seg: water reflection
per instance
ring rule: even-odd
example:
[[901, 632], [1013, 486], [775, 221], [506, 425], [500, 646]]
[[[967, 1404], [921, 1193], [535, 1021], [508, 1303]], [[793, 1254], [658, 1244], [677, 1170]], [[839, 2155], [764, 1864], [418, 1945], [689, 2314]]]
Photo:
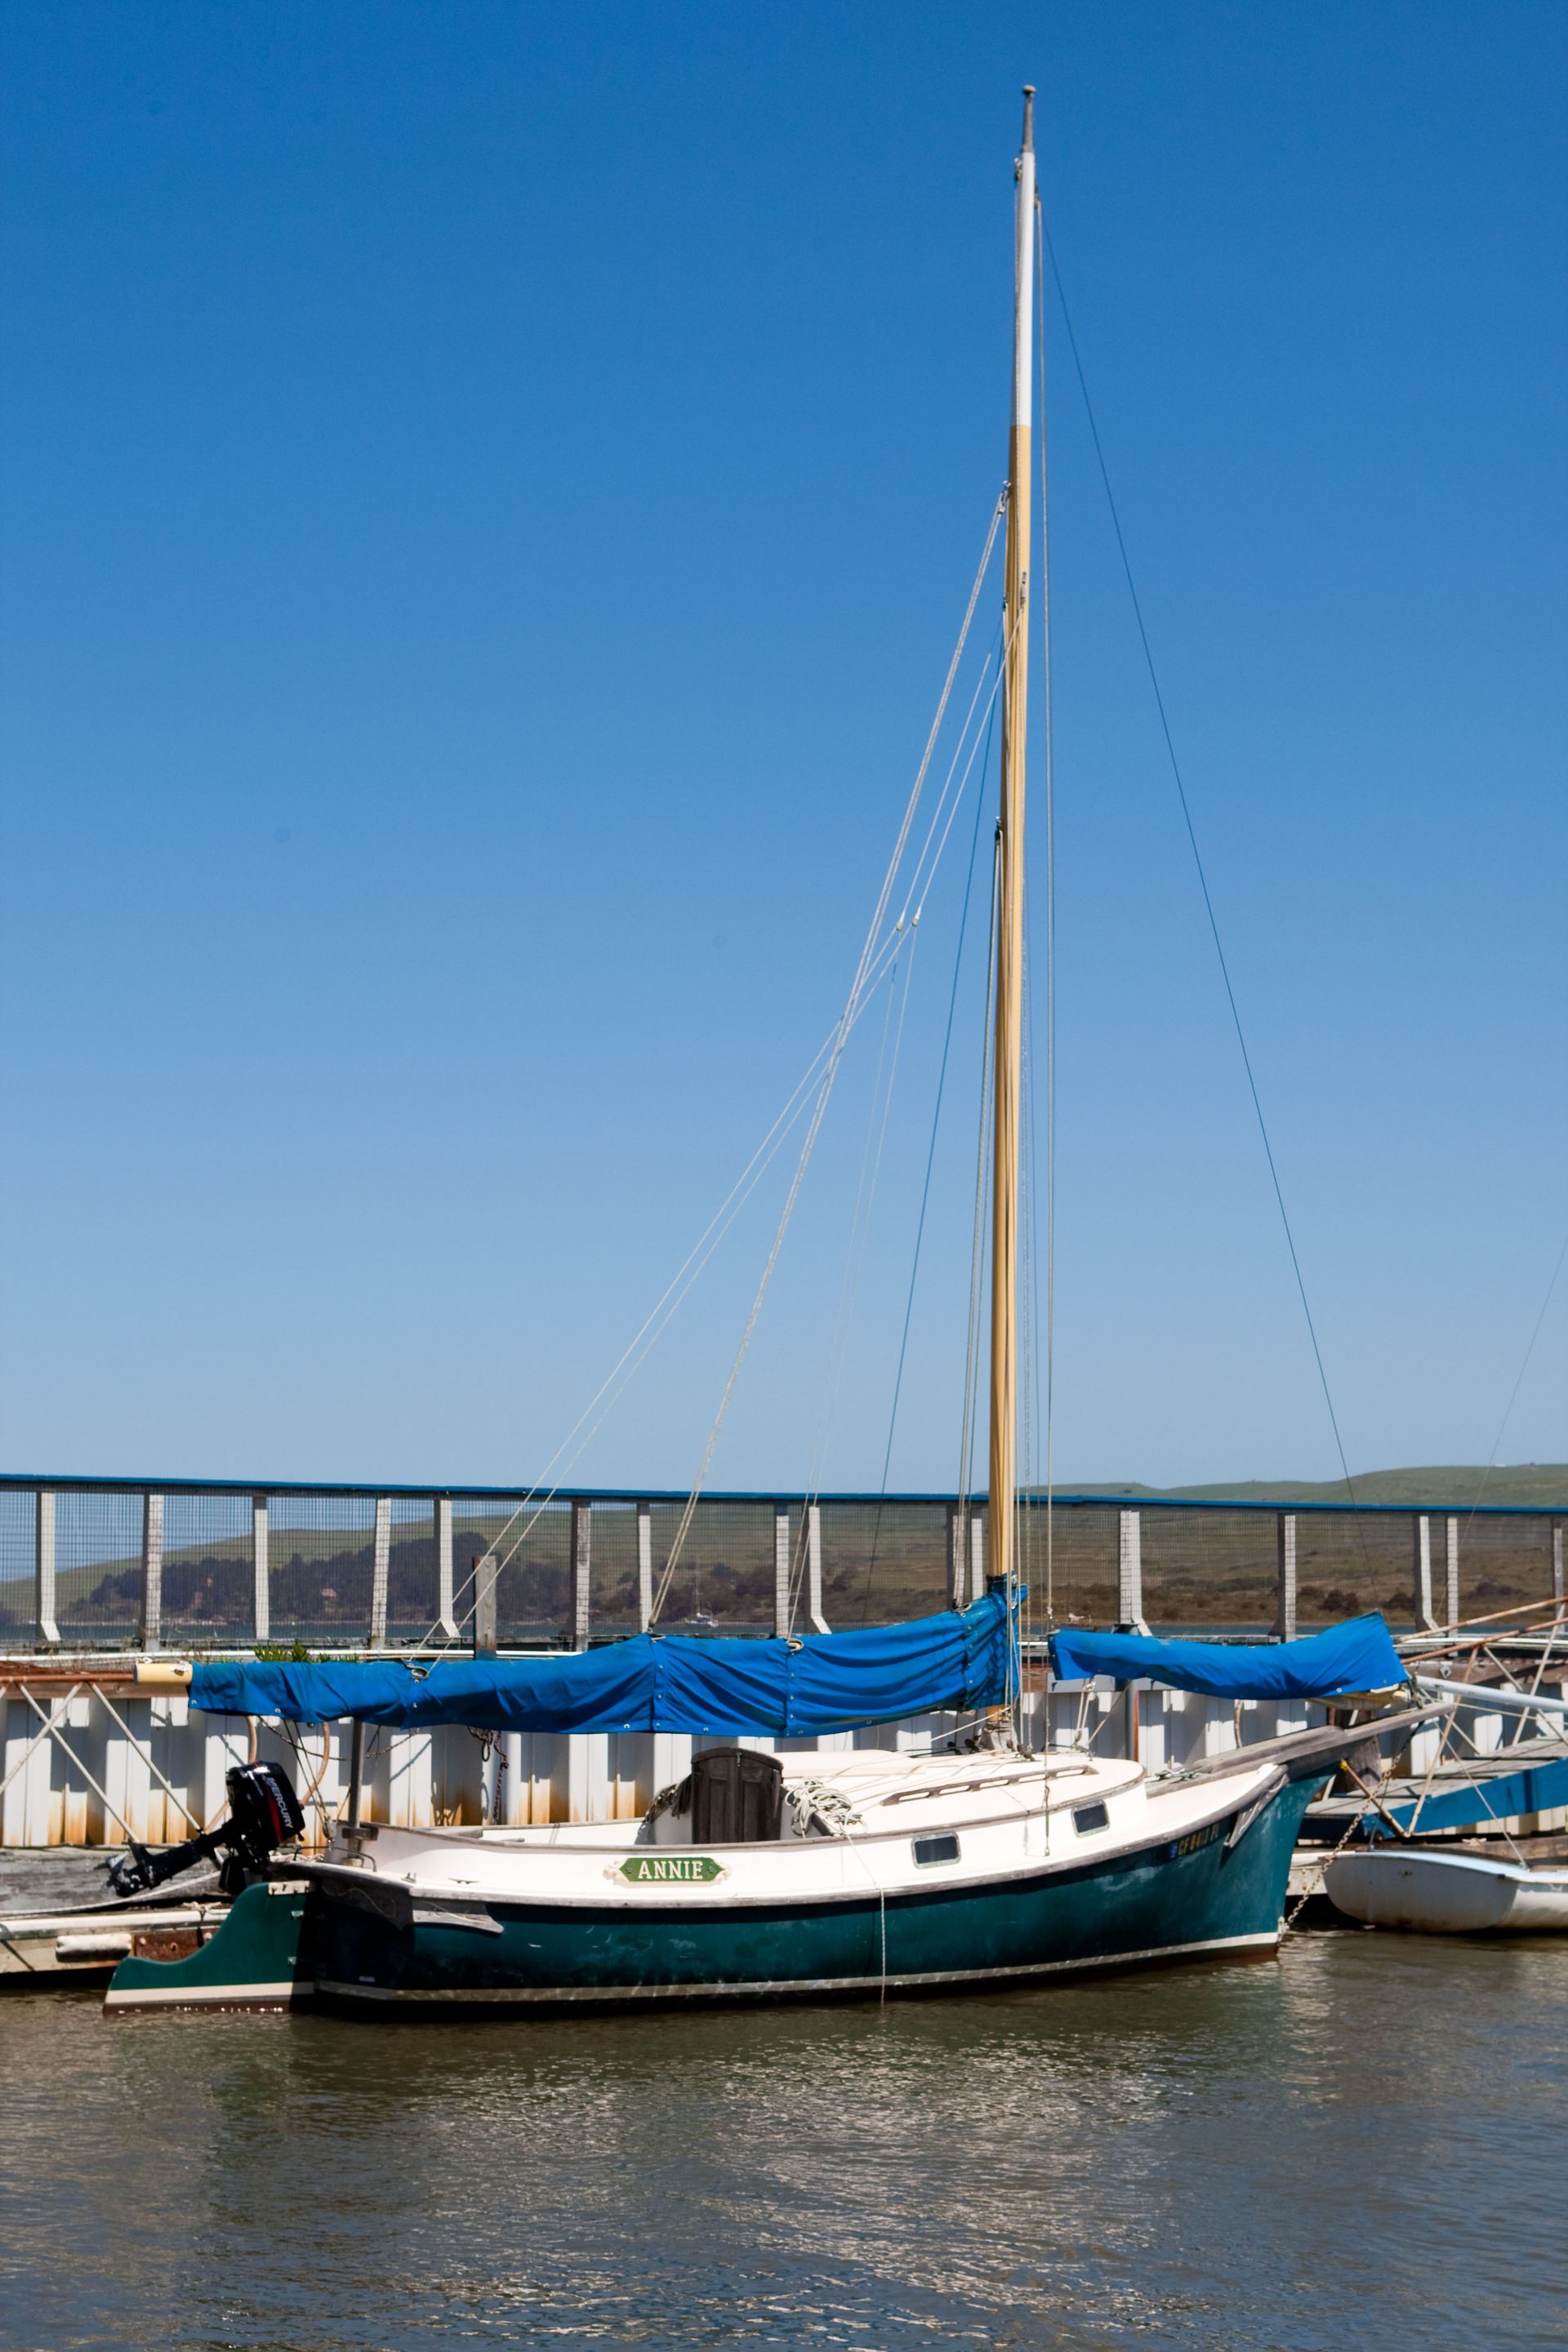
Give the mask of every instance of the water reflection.
[[310, 2019], [150, 2018], [108, 2025], [87, 2000], [8, 2000], [0, 2009], [0, 2171], [8, 2218], [0, 2255], [0, 2344], [36, 2347], [397, 2347], [452, 2345], [919, 2347], [1315, 2346], [1367, 2340], [1369, 2323], [1429, 2346], [1538, 2344], [1555, 2327], [1554, 2236], [1564, 2069], [1554, 2019], [1568, 1990], [1568, 1950], [1348, 1936], [1297, 1939], [1280, 1964], [1143, 1977], [1005, 1997], [847, 2008], [426, 2027]]

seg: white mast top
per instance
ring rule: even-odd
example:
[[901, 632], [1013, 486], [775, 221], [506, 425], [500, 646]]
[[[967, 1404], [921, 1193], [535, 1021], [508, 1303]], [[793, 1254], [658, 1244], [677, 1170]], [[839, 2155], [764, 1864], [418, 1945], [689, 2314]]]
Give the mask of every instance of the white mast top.
[[1022, 151], [1016, 164], [1016, 310], [1015, 365], [1012, 423], [1027, 430], [1032, 425], [1032, 368], [1036, 165], [1032, 126], [1034, 89], [1026, 86]]

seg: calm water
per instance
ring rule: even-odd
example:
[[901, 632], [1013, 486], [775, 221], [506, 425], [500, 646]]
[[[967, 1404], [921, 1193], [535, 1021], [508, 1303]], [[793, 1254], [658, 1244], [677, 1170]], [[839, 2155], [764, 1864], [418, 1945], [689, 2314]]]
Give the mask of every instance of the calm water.
[[86, 1997], [0, 2001], [0, 2344], [9, 2348], [268, 2347], [268, 2352], [422, 2352], [426, 2346], [937, 2347], [1520, 2346], [1568, 2342], [1562, 2295], [1568, 1945], [1499, 1948], [1353, 1934], [1292, 1938], [1281, 1964], [1152, 1976], [1041, 1993], [849, 2009], [478, 2026], [363, 2026], [323, 2019], [148, 2018], [108, 2024]]

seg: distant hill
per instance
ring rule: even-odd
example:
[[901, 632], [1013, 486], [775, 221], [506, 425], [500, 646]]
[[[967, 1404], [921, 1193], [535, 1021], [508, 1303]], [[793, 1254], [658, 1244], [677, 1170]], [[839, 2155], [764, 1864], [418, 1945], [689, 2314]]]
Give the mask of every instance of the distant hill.
[[[1478, 1504], [1518, 1506], [1550, 1510], [1568, 1510], [1568, 1463], [1499, 1465], [1489, 1473], [1480, 1465], [1434, 1465], [1356, 1474], [1352, 1480], [1356, 1502], [1467, 1511]], [[1140, 1484], [1079, 1482], [1058, 1489], [1063, 1494], [1095, 1494], [1129, 1499], [1343, 1504], [1348, 1500], [1343, 1480], [1315, 1482], [1280, 1479], [1243, 1481], [1159, 1489]]]

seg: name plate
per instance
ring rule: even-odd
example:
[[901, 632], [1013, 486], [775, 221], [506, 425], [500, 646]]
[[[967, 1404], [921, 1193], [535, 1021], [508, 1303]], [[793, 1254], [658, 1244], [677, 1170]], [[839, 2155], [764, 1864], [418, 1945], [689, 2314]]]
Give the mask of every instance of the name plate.
[[626, 1857], [618, 1867], [618, 1874], [631, 1885], [665, 1884], [708, 1884], [721, 1879], [725, 1875], [724, 1867], [710, 1856], [652, 1853]]

